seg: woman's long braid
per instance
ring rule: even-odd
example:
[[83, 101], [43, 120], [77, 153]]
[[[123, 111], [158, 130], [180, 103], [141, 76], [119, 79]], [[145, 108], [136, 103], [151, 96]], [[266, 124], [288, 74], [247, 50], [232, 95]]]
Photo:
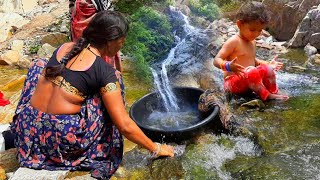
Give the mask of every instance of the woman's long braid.
[[82, 37], [81, 37], [67, 54], [61, 59], [60, 63], [66, 65], [69, 61], [83, 50], [89, 43], [89, 42], [86, 38]]
[[45, 77], [51, 79], [56, 77], [60, 75], [61, 75], [62, 70], [64, 69], [66, 65], [69, 61], [83, 50], [89, 43], [90, 42], [86, 39], [82, 37], [73, 45], [73, 46], [71, 50], [61, 59], [60, 64], [56, 66], [48, 67], [46, 69]]

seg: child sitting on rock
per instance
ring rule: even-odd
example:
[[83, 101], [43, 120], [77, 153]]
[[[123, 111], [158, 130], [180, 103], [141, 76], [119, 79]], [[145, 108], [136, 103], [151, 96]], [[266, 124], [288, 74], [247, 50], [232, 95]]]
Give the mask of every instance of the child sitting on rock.
[[246, 94], [248, 92], [252, 91], [258, 95], [264, 101], [270, 99], [286, 100], [290, 97], [278, 93], [278, 88], [276, 84], [276, 80], [275, 71], [281, 69], [284, 63], [277, 62], [275, 57], [271, 62], [260, 60], [256, 58], [256, 49], [255, 47], [256, 43], [255, 39], [258, 37], [269, 22], [269, 16], [265, 6], [259, 2], [250, 2], [242, 6], [238, 12], [236, 23], [239, 29], [239, 33], [233, 36], [225, 42], [221, 49], [215, 57], [213, 64], [224, 71], [224, 85], [225, 91], [233, 94], [240, 95]]

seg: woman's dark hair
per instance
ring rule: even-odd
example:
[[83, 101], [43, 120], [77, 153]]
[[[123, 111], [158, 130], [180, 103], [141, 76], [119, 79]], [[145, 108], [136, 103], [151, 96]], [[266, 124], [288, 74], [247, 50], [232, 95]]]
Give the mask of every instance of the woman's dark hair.
[[107, 42], [118, 39], [119, 38], [124, 37], [128, 34], [129, 27], [128, 23], [124, 16], [120, 12], [114, 11], [99, 11], [93, 18], [89, 23], [87, 27], [83, 30], [82, 36], [73, 46], [71, 50], [60, 60], [60, 65], [48, 67], [46, 69], [45, 77], [51, 79], [57, 76], [61, 75], [62, 70], [64, 69], [69, 60], [70, 60], [81, 52], [85, 48], [90, 44], [97, 48], [101, 48], [106, 46]]
[[249, 2], [241, 6], [237, 14], [237, 19], [245, 23], [249, 22], [258, 21], [265, 24], [269, 23], [270, 19], [270, 16], [268, 11], [265, 5], [260, 2], [252, 1], [253, 2]]

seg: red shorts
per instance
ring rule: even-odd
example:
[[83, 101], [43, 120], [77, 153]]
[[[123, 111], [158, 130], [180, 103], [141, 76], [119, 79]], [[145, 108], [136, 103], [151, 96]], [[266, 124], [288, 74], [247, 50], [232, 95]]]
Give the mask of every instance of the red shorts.
[[225, 80], [224, 85], [225, 91], [231, 92], [231, 93], [240, 95], [243, 94], [247, 93], [248, 91], [252, 91], [259, 95], [262, 100], [266, 100], [268, 97], [270, 93], [275, 94], [278, 92], [278, 88], [276, 84], [276, 77], [272, 67], [268, 65], [260, 65], [256, 67], [250, 66], [245, 69], [245, 73], [241, 75], [235, 74], [226, 77]]

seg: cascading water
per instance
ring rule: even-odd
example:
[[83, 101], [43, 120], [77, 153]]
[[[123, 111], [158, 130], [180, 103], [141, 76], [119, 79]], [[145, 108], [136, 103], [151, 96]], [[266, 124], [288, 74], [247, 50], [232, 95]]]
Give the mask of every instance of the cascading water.
[[177, 112], [179, 111], [179, 107], [177, 103], [177, 99], [173, 92], [171, 88], [170, 83], [167, 72], [167, 68], [174, 59], [176, 50], [180, 45], [184, 43], [186, 35], [192, 33], [193, 33], [197, 30], [192, 26], [191, 26], [189, 22], [188, 17], [173, 7], [170, 7], [171, 12], [173, 13], [181, 19], [182, 19], [184, 23], [183, 28], [184, 32], [182, 33], [182, 37], [176, 36], [177, 44], [177, 45], [170, 50], [169, 54], [166, 59], [162, 62], [161, 69], [161, 80], [158, 75], [158, 74], [155, 70], [151, 68], [152, 73], [154, 78], [154, 83], [157, 90], [162, 99], [165, 108], [167, 112]]
[[151, 68], [154, 80], [154, 84], [158, 94], [162, 101], [162, 105], [165, 111], [159, 110], [154, 111], [148, 118], [145, 123], [149, 126], [154, 128], [165, 129], [177, 129], [190, 126], [199, 120], [200, 115], [197, 109], [193, 107], [179, 107], [179, 102], [170, 85], [170, 81], [167, 72], [167, 68], [171, 62], [175, 60], [175, 54], [177, 50], [181, 45], [185, 43], [185, 39], [188, 34], [194, 33], [198, 30], [192, 26], [190, 24], [187, 17], [182, 13], [171, 6], [171, 13], [175, 15], [179, 19], [183, 21], [183, 32], [175, 36], [176, 42], [176, 46], [171, 49], [166, 59], [162, 62], [161, 66], [160, 77], [157, 71], [153, 68]]

